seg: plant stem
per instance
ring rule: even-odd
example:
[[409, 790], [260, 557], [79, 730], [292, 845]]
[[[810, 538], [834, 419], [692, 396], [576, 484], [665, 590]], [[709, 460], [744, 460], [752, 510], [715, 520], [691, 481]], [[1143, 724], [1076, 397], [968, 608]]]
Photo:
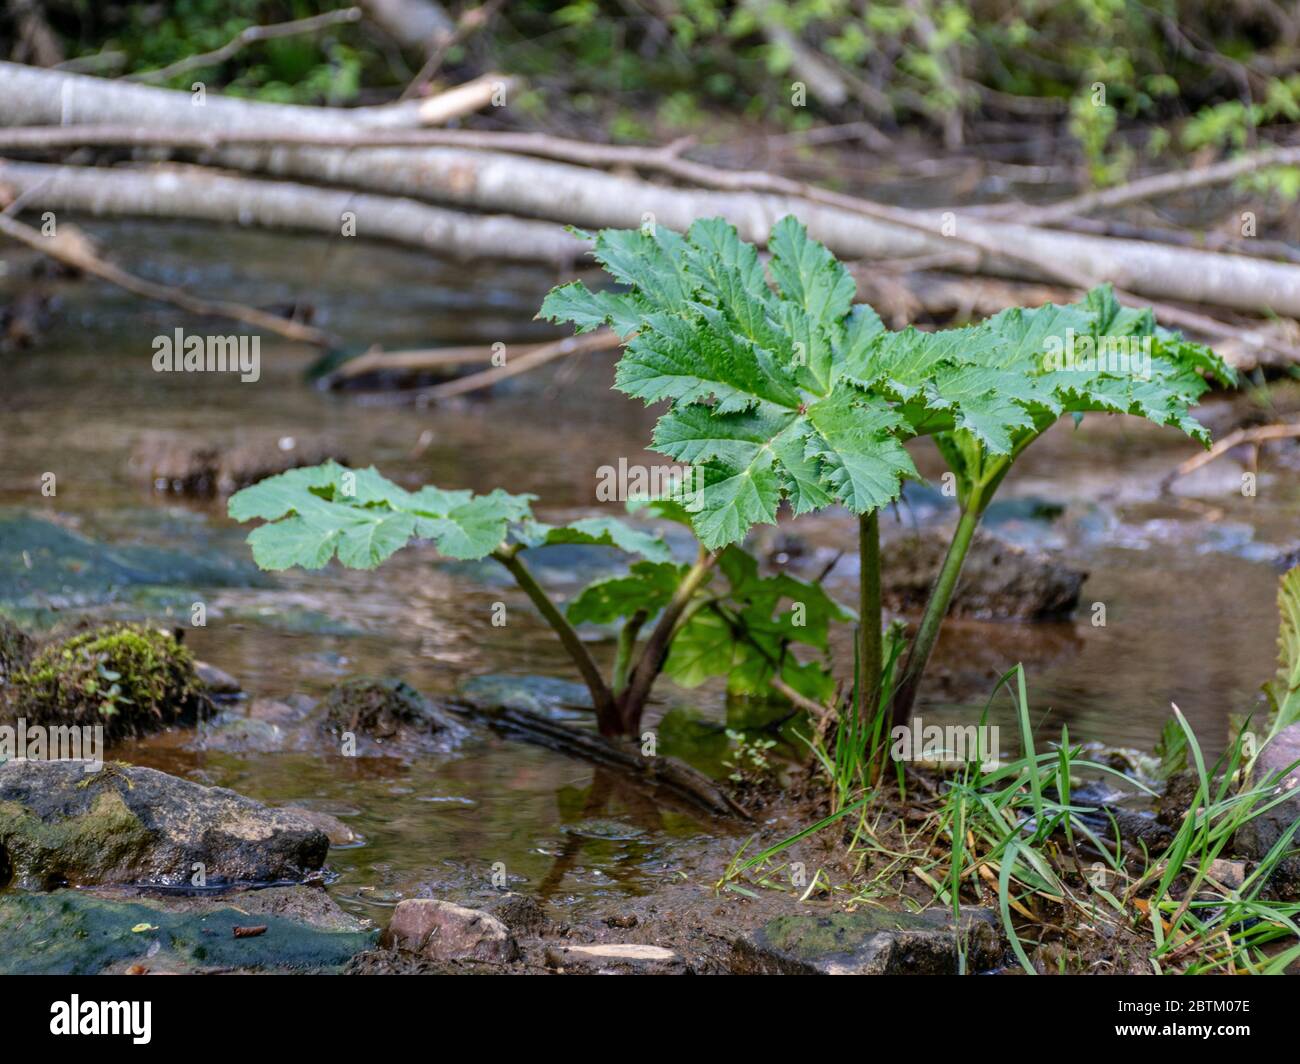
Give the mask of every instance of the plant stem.
[[661, 671], [680, 617], [690, 604], [699, 588], [709, 579], [718, 555], [701, 547], [697, 560], [678, 586], [651, 633], [636, 664], [632, 667], [627, 685], [619, 697], [621, 734], [636, 735], [644, 707], [654, 683]]
[[601, 735], [616, 735], [620, 733], [617, 705], [597, 666], [576, 631], [552, 601], [517, 554], [519, 550], [518, 546], [498, 548], [491, 556], [508, 570], [558, 636], [578, 670], [591, 695]]
[[919, 688], [919, 683], [938, 638], [939, 632], [956, 589], [962, 566], [978, 524], [994, 493], [1010, 466], [1012, 460], [1009, 456], [992, 462], [969, 490], [964, 499], [961, 515], [935, 585], [928, 600], [916, 635], [908, 652], [901, 679], [895, 689], [892, 708], [892, 722], [895, 726], [907, 724], [910, 719]]
[[638, 634], [647, 619], [646, 610], [638, 610], [627, 620], [620, 631], [611, 685], [615, 696], [620, 695], [627, 685], [632, 656]]
[[882, 663], [882, 607], [878, 510], [859, 516], [859, 552], [860, 558], [857, 701], [857, 712], [859, 720], [865, 723], [873, 716], [879, 698]]

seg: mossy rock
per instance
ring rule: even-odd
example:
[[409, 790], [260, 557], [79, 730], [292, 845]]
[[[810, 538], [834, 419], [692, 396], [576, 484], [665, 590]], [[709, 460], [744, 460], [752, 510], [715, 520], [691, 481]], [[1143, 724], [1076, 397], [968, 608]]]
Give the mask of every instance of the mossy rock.
[[31, 724], [103, 725], [106, 741], [141, 736], [175, 724], [189, 724], [209, 716], [212, 708], [189, 652], [171, 635], [140, 624], [112, 623], [82, 631], [44, 646], [12, 678], [15, 689], [11, 714], [26, 717]]
[[429, 750], [448, 750], [459, 744], [468, 733], [465, 728], [404, 681], [388, 678], [354, 677], [340, 683], [330, 690], [323, 700], [322, 730], [333, 737], [345, 739], [350, 736], [357, 742], [357, 753], [410, 752]]
[[289, 809], [269, 807], [227, 789], [207, 787], [145, 767], [106, 762], [98, 771], [84, 761], [10, 761], [0, 764], [0, 889], [10, 885], [30, 890], [117, 885], [177, 887], [191, 884], [200, 865], [207, 887], [298, 882], [322, 867], [329, 849], [329, 838], [304, 816]]

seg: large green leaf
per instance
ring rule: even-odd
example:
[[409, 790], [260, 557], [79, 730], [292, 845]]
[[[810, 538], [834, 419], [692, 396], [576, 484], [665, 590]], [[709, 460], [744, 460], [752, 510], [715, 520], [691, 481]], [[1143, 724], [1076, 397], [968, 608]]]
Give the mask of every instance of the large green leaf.
[[432, 540], [441, 555], [458, 560], [481, 560], [506, 542], [508, 535], [529, 546], [567, 543], [606, 544], [660, 563], [670, 561], [670, 552], [660, 536], [637, 529], [616, 518], [584, 518], [565, 526], [542, 525], [531, 518], [530, 495], [513, 495], [498, 489], [487, 494], [425, 486], [412, 493], [380, 475], [373, 467], [356, 471], [331, 462], [319, 466], [295, 469], [265, 479], [231, 496], [228, 507], [230, 517], [241, 521], [258, 518], [268, 522], [249, 533], [255, 561], [264, 569], [321, 568], [334, 557], [349, 568], [372, 569], [416, 537]]
[[[554, 290], [542, 306], [542, 317], [571, 322], [581, 331], [605, 322], [631, 338], [616, 370], [616, 388], [647, 403], [669, 402], [653, 433], [656, 450], [698, 467], [704, 484], [692, 520], [699, 538], [710, 549], [739, 541], [755, 523], [773, 522], [783, 499], [799, 514], [837, 502], [856, 513], [867, 513], [897, 498], [903, 480], [917, 474], [901, 442], [913, 434], [959, 433], [993, 454], [1007, 454], [1064, 412], [1129, 412], [1207, 439], [1188, 411], [1207, 387], [1206, 374], [1230, 381], [1233, 374], [1214, 353], [1157, 327], [1151, 312], [1122, 307], [1108, 287], [1097, 288], [1078, 304], [1009, 310], [981, 324], [935, 332], [886, 330], [870, 307], [853, 304], [854, 284], [844, 267], [789, 216], [771, 231], [770, 285], [756, 250], [722, 219], [698, 220], [684, 236], [660, 228], [602, 232], [595, 237], [594, 256], [627, 292], [592, 292], [579, 282]], [[1076, 349], [1106, 356], [1072, 360]]]

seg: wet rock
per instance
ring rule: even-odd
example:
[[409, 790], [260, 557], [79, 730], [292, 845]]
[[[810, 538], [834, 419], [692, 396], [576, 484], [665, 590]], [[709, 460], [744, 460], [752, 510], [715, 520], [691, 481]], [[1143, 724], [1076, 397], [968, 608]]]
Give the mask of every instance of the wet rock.
[[322, 701], [324, 716], [320, 730], [342, 745], [350, 741], [355, 743], [355, 753], [362, 756], [391, 753], [399, 755], [414, 752], [447, 752], [458, 746], [469, 734], [467, 729], [403, 681], [360, 677], [347, 680], [335, 686]]
[[324, 833], [329, 840], [331, 846], [346, 846], [356, 844], [361, 837], [348, 825], [334, 815], [318, 810], [310, 809], [299, 806], [283, 806], [282, 810], [292, 813]]
[[519, 893], [494, 891], [491, 895], [476, 897], [473, 901], [473, 907], [481, 909], [501, 921], [515, 935], [540, 934], [550, 923], [537, 899]]
[[209, 695], [217, 697], [228, 697], [239, 696], [242, 692], [242, 688], [239, 682], [234, 676], [215, 666], [199, 660], [195, 660], [194, 666], [198, 679]]
[[[1006, 543], [986, 533], [977, 533], [965, 561], [950, 612], [957, 616], [992, 619], [1029, 620], [1068, 616], [1077, 606], [1081, 589], [1087, 574], [1063, 564], [1047, 554]], [[943, 562], [951, 537], [942, 530], [923, 530], [917, 534], [900, 537], [882, 545], [882, 593], [887, 607], [897, 613], [917, 613], [923, 609]]]
[[535, 675], [485, 674], [468, 678], [459, 685], [458, 695], [475, 705], [489, 709], [502, 708], [532, 713], [554, 720], [590, 719], [592, 710], [590, 694], [584, 685], [554, 677]]
[[906, 974], [955, 974], [958, 970], [958, 945], [964, 946], [969, 971], [985, 970], [999, 964], [1003, 950], [997, 917], [988, 910], [963, 910], [960, 925], [955, 925], [949, 912], [933, 909], [921, 914], [892, 913], [874, 910], [818, 915], [791, 914], [775, 918], [756, 931], [735, 941], [732, 970], [738, 974], [818, 974], [839, 975]]
[[1245, 862], [1217, 859], [1211, 862], [1208, 872], [1208, 876], [1229, 889], [1238, 889], [1243, 885], [1246, 873]]
[[0, 765], [0, 852], [16, 885], [30, 889], [107, 884], [189, 885], [200, 864], [208, 887], [232, 883], [299, 881], [323, 865], [330, 844], [326, 834], [293, 812], [270, 808], [227, 789], [206, 787], [148, 768], [109, 763], [97, 772], [87, 772], [85, 763], [11, 761]]
[[1263, 859], [1282, 837], [1290, 835], [1290, 855], [1283, 858], [1272, 877], [1271, 886], [1286, 898], [1300, 897], [1300, 834], [1294, 829], [1300, 818], [1300, 764], [1300, 722], [1284, 728], [1260, 751], [1247, 786], [1256, 787], [1276, 777], [1276, 787], [1273, 796], [1290, 791], [1291, 797], [1248, 821], [1238, 828], [1234, 841], [1235, 850], [1242, 856], [1258, 861]]
[[243, 438], [237, 443], [206, 442], [196, 443], [187, 435], [164, 433], [147, 433], [138, 442], [129, 463], [132, 473], [150, 483], [156, 491], [204, 497], [228, 495], [269, 476], [302, 466], [316, 465], [330, 459], [346, 462], [338, 446], [326, 440], [266, 435], [251, 439]]
[[174, 605], [188, 613], [193, 594], [180, 595], [179, 588], [203, 588], [268, 586], [270, 581], [249, 558], [246, 551], [225, 551], [206, 525], [193, 520], [151, 530], [156, 534], [169, 536], [169, 542], [187, 542], [185, 550], [142, 544], [110, 544], [91, 539], [50, 520], [23, 513], [0, 512], [0, 598], [0, 602], [21, 610], [61, 610], [117, 602], [129, 595], [140, 597], [149, 592], [179, 596]]
[[506, 925], [500, 920], [486, 912], [435, 899], [406, 899], [395, 908], [388, 928], [380, 939], [386, 948], [408, 950], [432, 961], [473, 961], [502, 964], [515, 960], [519, 954], [518, 946]]
[[282, 725], [301, 721], [315, 710], [318, 704], [315, 700], [305, 696], [291, 696], [286, 700], [268, 699], [255, 699], [248, 708], [248, 717]]
[[288, 744], [289, 734], [284, 728], [272, 722], [252, 717], [234, 717], [217, 721], [213, 726], [201, 729], [187, 745], [188, 749], [238, 754], [261, 753], [276, 753], [284, 750]]
[[1194, 771], [1184, 769], [1173, 772], [1166, 782], [1164, 791], [1157, 800], [1157, 817], [1160, 823], [1172, 828], [1176, 828], [1191, 808], [1199, 788], [1199, 778]]
[[549, 945], [545, 952], [545, 962], [547, 967], [563, 974], [590, 974], [673, 975], [688, 974], [688, 968], [684, 960], [672, 950], [652, 945], [612, 943], [602, 943], [590, 945]]
[[35, 641], [20, 628], [5, 618], [0, 617], [0, 683], [4, 683], [12, 676], [27, 666], [35, 650]]
[[[217, 899], [120, 898], [66, 890], [37, 894], [13, 890], [0, 895], [0, 974], [82, 974], [134, 972], [271, 971], [332, 972], [374, 943], [375, 935], [332, 905], [322, 892], [296, 887], [292, 892], [254, 891]], [[252, 922], [266, 926], [265, 933], [252, 937], [234, 937], [233, 928]]]
[[175, 724], [190, 724], [209, 716], [212, 708], [189, 652], [171, 635], [143, 625], [114, 623], [83, 631], [44, 646], [12, 680], [14, 688], [10, 715], [26, 718], [28, 724], [88, 726], [103, 726], [106, 742], [148, 734]]

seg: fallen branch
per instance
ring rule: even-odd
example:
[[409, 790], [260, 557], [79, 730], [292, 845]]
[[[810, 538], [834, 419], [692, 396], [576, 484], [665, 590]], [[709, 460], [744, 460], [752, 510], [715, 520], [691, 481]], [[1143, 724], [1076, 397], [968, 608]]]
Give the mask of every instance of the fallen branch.
[[568, 268], [584, 250], [581, 242], [552, 224], [496, 215], [470, 215], [404, 199], [308, 186], [294, 183], [253, 180], [194, 167], [167, 166], [138, 169], [79, 167], [0, 160], [0, 182], [12, 186], [32, 209], [76, 210], [94, 215], [186, 219], [275, 229], [312, 231], [339, 238], [345, 214], [353, 214], [359, 235], [426, 250], [449, 258], [541, 262]]
[[172, 305], [199, 316], [226, 318], [297, 341], [324, 346], [327, 342], [327, 336], [317, 329], [233, 302], [201, 300], [179, 289], [144, 280], [100, 258], [85, 238], [75, 229], [66, 225], [59, 227], [56, 235], [48, 236], [0, 212], [0, 233], [66, 265], [99, 278], [136, 295]]
[[1199, 453], [1182, 463], [1163, 480], [1162, 489], [1166, 490], [1175, 480], [1188, 475], [1215, 460], [1236, 447], [1245, 444], [1256, 445], [1273, 440], [1293, 438], [1300, 438], [1300, 424], [1281, 423], [1234, 430], [1214, 443], [1210, 449]]
[[[473, 345], [422, 350], [386, 351], [375, 348], [347, 361], [319, 379], [325, 388], [335, 388], [347, 382], [370, 374], [393, 373], [410, 374], [451, 370], [467, 365], [479, 365], [491, 362], [495, 354], [492, 346]], [[513, 344], [512, 351], [514, 358], [529, 354], [550, 344]]]
[[[330, 135], [308, 130], [277, 138], [264, 130], [241, 130], [235, 135], [208, 129], [201, 144], [174, 132], [150, 135], [136, 126], [104, 135], [104, 141], [186, 146], [251, 145], [219, 153], [222, 161], [237, 168], [335, 183], [590, 226], [635, 227], [648, 215], [671, 228], [684, 230], [698, 217], [721, 215], [735, 222], [746, 239], [762, 243], [773, 222], [785, 213], [798, 212], [815, 236], [844, 258], [893, 259], [954, 253], [954, 244], [979, 250], [982, 259], [962, 269], [1032, 280], [1045, 278], [1085, 288], [1104, 280], [1147, 299], [1171, 299], [1300, 317], [1300, 267], [1199, 250], [1044, 230], [986, 220], [973, 210], [968, 214], [912, 211], [876, 203], [762, 171], [727, 170], [681, 157], [681, 145], [652, 148], [590, 144], [541, 134], [444, 131], [369, 134], [358, 129]], [[586, 167], [619, 166], [660, 173], [713, 191], [671, 188]], [[1231, 336], [1262, 352], [1270, 342], [1201, 315], [1202, 330], [1215, 337]], [[50, 146], [60, 143], [59, 133], [0, 133], [0, 146]], [[257, 150], [252, 143], [278, 145]], [[531, 156], [523, 163], [514, 154]]]
[[502, 366], [439, 384], [397, 393], [398, 397], [413, 402], [439, 401], [479, 391], [568, 355], [614, 349], [623, 342], [611, 330], [600, 330], [579, 336], [572, 336], [550, 343], [537, 346], [526, 354], [515, 357]]
[[660, 788], [715, 816], [732, 817], [748, 820], [753, 819], [713, 781], [684, 762], [666, 756], [644, 757], [636, 742], [606, 738], [558, 723], [528, 711], [503, 707], [487, 708], [453, 699], [448, 705], [454, 711], [483, 721], [495, 729], [574, 757], [618, 769], [645, 785]]
[[1275, 148], [1252, 153], [1198, 169], [1159, 174], [1112, 188], [1088, 193], [1049, 206], [1036, 208], [1020, 205], [994, 208], [987, 216], [1002, 215], [1014, 216], [1020, 223], [1032, 225], [1050, 225], [1082, 214], [1214, 185], [1228, 183], [1248, 174], [1271, 167], [1300, 165], [1300, 148]]
[[491, 73], [428, 99], [354, 108], [331, 108], [263, 102], [209, 93], [199, 96], [191, 93], [55, 70], [40, 69], [0, 61], [0, 123], [7, 125], [122, 124], [172, 129], [253, 130], [269, 134], [339, 133], [369, 129], [400, 129], [440, 123], [485, 107], [514, 84], [511, 78]]

